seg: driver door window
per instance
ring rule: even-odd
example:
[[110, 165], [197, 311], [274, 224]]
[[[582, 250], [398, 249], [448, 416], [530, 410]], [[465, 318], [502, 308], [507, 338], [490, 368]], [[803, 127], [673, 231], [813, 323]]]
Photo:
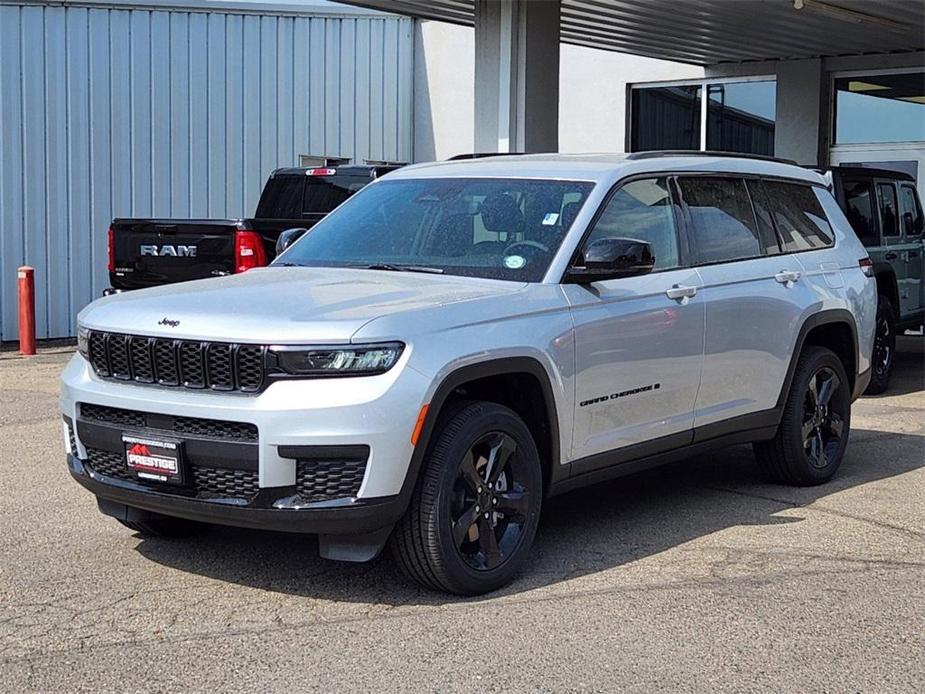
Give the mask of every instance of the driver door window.
[[630, 238], [649, 242], [655, 257], [655, 271], [677, 268], [680, 264], [679, 247], [667, 178], [655, 178], [632, 181], [624, 185], [614, 193], [596, 222], [584, 246], [588, 246], [595, 241], [605, 238]]

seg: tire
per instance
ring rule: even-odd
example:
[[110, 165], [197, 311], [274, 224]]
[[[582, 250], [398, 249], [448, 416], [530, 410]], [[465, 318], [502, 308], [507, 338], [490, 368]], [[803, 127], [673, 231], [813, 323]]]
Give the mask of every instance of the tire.
[[[811, 346], [804, 349], [800, 357], [787, 399], [778, 432], [772, 440], [753, 444], [759, 466], [767, 477], [776, 482], [799, 486], [810, 486], [824, 483], [831, 479], [837, 471], [844, 456], [850, 431], [850, 385], [842, 362], [831, 350], [817, 346]], [[832, 375], [837, 381], [826, 391], [826, 383]], [[815, 398], [811, 386], [816, 392]]]
[[146, 538], [160, 537], [167, 538], [180, 538], [190, 536], [201, 529], [201, 524], [183, 519], [163, 516], [152, 518], [142, 521], [117, 519], [120, 524]]
[[406, 514], [397, 524], [390, 541], [394, 558], [407, 576], [429, 589], [463, 595], [477, 595], [495, 590], [509, 583], [522, 567], [534, 539], [541, 509], [543, 486], [539, 455], [531, 433], [521, 418], [510, 409], [494, 403], [465, 401], [441, 416], [426, 454], [413, 496]]
[[878, 304], [876, 318], [876, 333], [874, 347], [871, 359], [871, 380], [865, 391], [866, 395], [874, 395], [883, 393], [888, 389], [894, 361], [896, 345], [896, 319], [894, 309], [890, 300], [886, 295], [880, 294], [878, 298]]

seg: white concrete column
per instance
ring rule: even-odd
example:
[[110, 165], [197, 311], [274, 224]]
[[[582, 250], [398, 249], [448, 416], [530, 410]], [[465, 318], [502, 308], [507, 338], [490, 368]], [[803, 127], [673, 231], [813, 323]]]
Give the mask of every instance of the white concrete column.
[[475, 0], [475, 148], [481, 152], [534, 152], [558, 150], [559, 54], [560, 0]]

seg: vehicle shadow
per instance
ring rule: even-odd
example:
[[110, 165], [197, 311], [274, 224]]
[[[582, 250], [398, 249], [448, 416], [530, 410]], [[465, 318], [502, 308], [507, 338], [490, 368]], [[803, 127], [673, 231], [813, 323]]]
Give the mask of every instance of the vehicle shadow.
[[[737, 526], [771, 526], [799, 522], [796, 518], [778, 516], [779, 512], [808, 505], [833, 494], [925, 467], [925, 440], [922, 436], [859, 428], [855, 424], [848, 453], [836, 478], [827, 484], [808, 488], [796, 488], [762, 482], [750, 446], [734, 447], [548, 500], [529, 562], [515, 583], [489, 596], [471, 600], [488, 600], [623, 566], [717, 532]], [[425, 591], [404, 578], [388, 554], [368, 564], [346, 564], [319, 559], [314, 537], [216, 527], [209, 527], [200, 535], [183, 540], [141, 539], [135, 549], [149, 560], [180, 571], [273, 592], [323, 600], [384, 605], [438, 605], [466, 600]], [[896, 392], [914, 392], [922, 380], [922, 359], [897, 361]]]

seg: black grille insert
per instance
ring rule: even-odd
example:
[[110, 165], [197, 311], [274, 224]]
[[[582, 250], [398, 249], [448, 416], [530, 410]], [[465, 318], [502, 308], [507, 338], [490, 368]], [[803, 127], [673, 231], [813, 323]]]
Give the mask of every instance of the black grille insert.
[[357, 496], [365, 474], [366, 461], [299, 461], [296, 466], [296, 490], [299, 497], [308, 502], [324, 501]]
[[[158, 492], [201, 498], [235, 498], [250, 500], [259, 492], [258, 481], [258, 473], [254, 471], [197, 466], [190, 466], [189, 486], [183, 487], [173, 487], [165, 485], [154, 487]], [[117, 479], [140, 482], [128, 468], [125, 461], [124, 454], [89, 448], [87, 463], [91, 469], [100, 474]]]
[[196, 389], [209, 389], [224, 391], [259, 392], [264, 385], [266, 378], [266, 347], [261, 345], [241, 345], [228, 343], [175, 340], [90, 331], [89, 336], [89, 350], [90, 360], [96, 374], [100, 377]]
[[91, 421], [128, 427], [156, 429], [173, 433], [201, 436], [245, 442], [258, 442], [258, 430], [255, 424], [230, 421], [156, 414], [85, 403], [80, 403], [81, 420]]

